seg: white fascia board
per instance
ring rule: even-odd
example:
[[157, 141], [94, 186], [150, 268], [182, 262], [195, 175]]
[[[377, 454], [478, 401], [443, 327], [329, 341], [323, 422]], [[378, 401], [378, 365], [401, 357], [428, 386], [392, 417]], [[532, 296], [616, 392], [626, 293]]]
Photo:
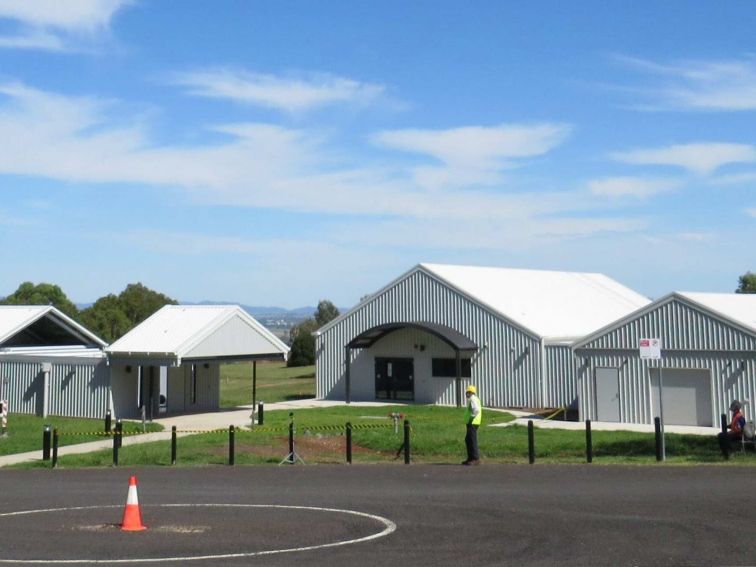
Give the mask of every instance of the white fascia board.
[[450, 282], [423, 264], [419, 264], [419, 270], [463, 296], [473, 303], [477, 305], [503, 321], [529, 335], [536, 340], [544, 340], [542, 336], [522, 323], [501, 312], [497, 309], [461, 288]]
[[572, 347], [573, 350], [578, 350], [594, 340], [627, 324], [649, 313], [665, 304], [674, 300], [677, 294], [672, 292], [630, 313], [587, 335], [574, 343]]
[[375, 292], [369, 295], [362, 301], [334, 319], [312, 333], [318, 336], [326, 332], [361, 308], [374, 301], [390, 289], [416, 272], [421, 268], [421, 264], [419, 264], [402, 274]]
[[243, 321], [249, 325], [265, 339], [284, 355], [289, 352], [289, 348], [266, 328], [238, 305], [232, 305], [216, 318], [207, 324], [201, 331], [197, 333], [178, 347], [176, 354], [179, 359], [183, 358], [209, 336], [220, 328], [234, 317], [239, 316]]

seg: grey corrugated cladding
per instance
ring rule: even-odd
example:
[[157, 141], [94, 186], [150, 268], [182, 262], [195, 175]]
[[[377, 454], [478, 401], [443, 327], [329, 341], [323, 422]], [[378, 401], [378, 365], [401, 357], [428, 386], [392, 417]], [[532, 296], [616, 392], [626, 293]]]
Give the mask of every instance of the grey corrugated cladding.
[[[535, 406], [547, 405], [560, 406], [569, 404], [576, 396], [573, 367], [570, 363], [559, 373], [555, 373], [545, 386], [541, 381], [543, 365], [562, 365], [565, 357], [569, 355], [569, 348], [554, 347], [550, 355], [544, 354], [540, 338], [518, 327], [501, 315], [466, 296], [425, 270], [420, 266], [394, 282], [322, 330], [316, 341], [317, 370], [316, 375], [318, 397], [343, 399], [345, 392], [345, 345], [360, 333], [379, 325], [396, 322], [413, 322], [424, 321], [442, 324], [457, 330], [475, 342], [481, 350], [473, 357], [471, 382], [477, 385], [485, 404], [498, 407]], [[449, 405], [455, 404], [454, 388], [448, 387], [438, 397], [434, 403]], [[373, 376], [359, 377], [352, 375], [352, 380], [373, 380]], [[355, 350], [350, 353], [354, 361], [359, 352]]]
[[[619, 368], [620, 419], [624, 422], [649, 423], [653, 421], [649, 375], [649, 368], [659, 368], [660, 360], [641, 360], [639, 354], [639, 342], [641, 338], [662, 338], [663, 368], [710, 370], [712, 381], [712, 423], [719, 424], [719, 414], [727, 412], [731, 399], [747, 400], [756, 405], [756, 333], [710, 313], [681, 296], [673, 294], [656, 302], [625, 320], [593, 335], [575, 346], [575, 360], [578, 382], [581, 419], [596, 419], [593, 371], [598, 367]], [[752, 405], [751, 412], [756, 412], [756, 406]]]

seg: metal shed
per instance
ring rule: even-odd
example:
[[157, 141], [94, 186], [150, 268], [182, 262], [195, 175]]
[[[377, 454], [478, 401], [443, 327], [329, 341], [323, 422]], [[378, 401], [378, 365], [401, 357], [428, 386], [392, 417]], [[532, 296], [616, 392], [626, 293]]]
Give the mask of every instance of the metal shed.
[[[719, 424], [719, 415], [727, 412], [731, 399], [745, 400], [749, 419], [756, 417], [756, 327], [756, 295], [677, 292], [663, 297], [582, 339], [574, 345], [575, 362], [579, 388], [579, 411], [582, 419], [649, 424], [663, 410], [665, 423], [679, 425], [715, 426]], [[661, 340], [661, 360], [640, 359], [639, 340], [654, 338]]]
[[109, 375], [103, 350], [107, 343], [52, 306], [0, 306], [0, 399], [8, 399], [10, 412], [45, 416], [52, 415], [74, 417], [103, 417], [112, 404]]
[[189, 412], [218, 410], [220, 401], [220, 363], [233, 361], [286, 360], [289, 348], [238, 305], [203, 305], [197, 306], [167, 305], [105, 349], [111, 369], [115, 410], [119, 417], [152, 419], [162, 413], [172, 414]]
[[391, 399], [450, 405], [461, 403], [460, 387], [475, 382], [485, 404], [496, 407], [565, 407], [577, 401], [577, 391], [570, 347], [575, 340], [648, 303], [648, 299], [601, 274], [430, 264], [419, 264], [316, 332], [316, 376], [318, 397], [351, 400]]

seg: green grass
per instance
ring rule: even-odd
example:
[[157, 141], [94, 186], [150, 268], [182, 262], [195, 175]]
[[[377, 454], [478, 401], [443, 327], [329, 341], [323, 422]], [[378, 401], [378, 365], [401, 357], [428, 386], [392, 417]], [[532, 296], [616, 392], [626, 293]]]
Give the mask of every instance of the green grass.
[[[55, 417], [42, 418], [34, 416], [11, 413], [8, 418], [8, 434], [4, 437], [0, 437], [0, 455], [5, 455], [41, 450], [42, 444], [43, 429], [45, 425], [50, 425], [52, 429], [57, 429], [59, 436], [59, 446], [68, 445], [103, 439], [104, 425], [104, 420], [94, 419]], [[123, 433], [142, 431], [141, 423], [133, 422], [123, 422]], [[148, 431], [162, 431], [162, 426], [153, 423], [146, 426]]]
[[[267, 362], [259, 361], [257, 365], [257, 401], [263, 401], [268, 403], [309, 398], [315, 398], [315, 366], [298, 367], [288, 368], [284, 362]], [[221, 382], [220, 387], [221, 407], [228, 408], [252, 404], [252, 366], [249, 362], [221, 365]]]
[[[353, 463], [403, 463], [403, 455], [399, 452], [403, 439], [403, 427], [396, 434], [388, 415], [392, 411], [404, 413], [411, 424], [412, 461], [418, 463], [458, 463], [465, 457], [463, 409], [432, 406], [401, 406], [369, 407], [342, 406], [333, 408], [303, 409], [295, 412], [296, 450], [307, 463], [343, 463], [345, 459], [344, 425], [349, 420], [355, 427], [353, 434]], [[267, 411], [263, 428], [255, 430], [237, 430], [235, 441], [235, 461], [237, 465], [278, 463], [288, 454], [288, 435], [289, 413], [285, 411]], [[615, 464], [656, 464], [654, 436], [646, 433], [593, 431], [594, 463]], [[527, 428], [522, 426], [490, 427], [484, 425], [478, 433], [482, 457], [485, 462], [528, 463]], [[585, 432], [535, 428], [536, 463], [585, 463]], [[178, 466], [221, 465], [228, 463], [228, 433], [216, 432], [178, 438]], [[678, 464], [723, 463], [715, 437], [667, 434], [667, 463]], [[170, 441], [122, 447], [118, 463], [123, 466], [170, 466]], [[101, 451], [97, 453], [61, 457], [59, 467], [111, 466], [112, 451]], [[505, 423], [514, 419], [510, 414], [488, 410], [485, 414], [485, 424]], [[737, 455], [729, 463], [756, 465], [756, 455]], [[22, 466], [49, 466], [38, 462]], [[359, 425], [381, 426], [362, 430]]]

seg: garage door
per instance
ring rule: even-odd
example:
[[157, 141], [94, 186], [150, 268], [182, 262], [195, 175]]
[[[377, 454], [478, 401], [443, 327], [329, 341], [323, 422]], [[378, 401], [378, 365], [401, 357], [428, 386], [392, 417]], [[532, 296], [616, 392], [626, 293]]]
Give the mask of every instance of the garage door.
[[[673, 425], [713, 426], [711, 395], [711, 370], [691, 369], [663, 369], [662, 373], [663, 391], [663, 411], [665, 424]], [[653, 416], [658, 418], [660, 409], [659, 390], [659, 369], [651, 369], [652, 405]]]

